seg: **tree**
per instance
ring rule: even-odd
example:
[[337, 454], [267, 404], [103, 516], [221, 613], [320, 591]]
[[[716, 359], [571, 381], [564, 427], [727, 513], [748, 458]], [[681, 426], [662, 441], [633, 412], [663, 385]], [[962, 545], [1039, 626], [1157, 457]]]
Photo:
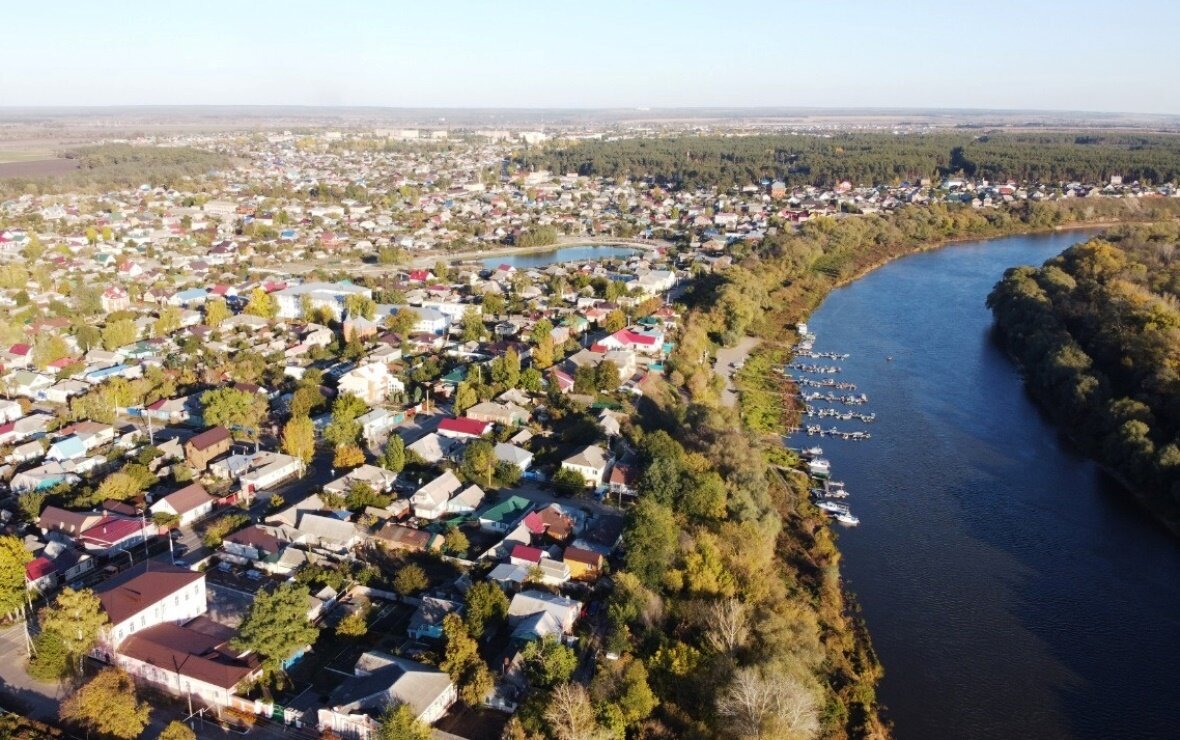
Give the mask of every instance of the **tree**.
[[618, 390], [621, 384], [621, 380], [619, 367], [612, 361], [605, 360], [600, 362], [596, 370], [596, 384], [598, 389], [607, 393], [612, 393]]
[[393, 584], [395, 591], [403, 596], [408, 596], [426, 589], [430, 584], [425, 571], [419, 566], [415, 564], [408, 564], [401, 568], [394, 579]]
[[33, 640], [34, 653], [29, 663], [28, 672], [31, 677], [44, 682], [59, 682], [65, 679], [73, 672], [75, 665], [74, 660], [67, 650], [60, 635], [55, 632], [43, 629]]
[[404, 440], [396, 433], [391, 433], [379, 461], [380, 466], [395, 473], [400, 472], [404, 469], [406, 462], [406, 454]]
[[458, 557], [462, 557], [466, 555], [470, 545], [467, 536], [457, 527], [453, 527], [447, 530], [444, 539], [444, 549], [448, 552]]
[[324, 431], [325, 438], [337, 445], [354, 444], [359, 437], [361, 432], [361, 426], [356, 420], [360, 416], [368, 411], [368, 405], [356, 395], [347, 392], [341, 394], [333, 404], [332, 420]]
[[153, 336], [158, 338], [168, 336], [180, 327], [181, 318], [180, 309], [174, 306], [169, 305], [162, 308], [159, 312], [157, 319], [153, 324]]
[[627, 320], [625, 315], [620, 309], [614, 309], [607, 315], [603, 321], [603, 327], [605, 331], [612, 334], [619, 331], [627, 326]]
[[626, 656], [619, 660], [604, 664], [598, 669], [590, 688], [591, 697], [596, 705], [601, 705], [609, 702], [617, 706], [621, 713], [623, 722], [627, 725], [633, 725], [648, 717], [659, 703], [648, 682], [648, 672], [643, 663], [631, 656]]
[[196, 740], [196, 735], [190, 728], [178, 720], [174, 720], [167, 725], [161, 733], [158, 740]]
[[365, 455], [363, 450], [358, 446], [351, 444], [339, 445], [335, 448], [333, 458], [333, 467], [345, 469], [349, 469], [357, 467], [365, 463]]
[[62, 336], [52, 333], [41, 336], [35, 343], [32, 352], [33, 365], [40, 370], [46, 368], [49, 364], [70, 356], [70, 347]]
[[108, 668], [103, 670], [74, 694], [61, 703], [60, 715], [63, 720], [81, 726], [88, 732], [128, 740], [138, 737], [146, 726], [151, 712], [150, 706], [139, 701], [132, 678], [117, 668]]
[[586, 691], [581, 685], [574, 683], [563, 683], [553, 689], [549, 697], [549, 701], [544, 713], [548, 728], [558, 740], [598, 740], [604, 737], [604, 733], [599, 726], [592, 706]]
[[416, 718], [412, 709], [406, 704], [399, 702], [394, 702], [387, 707], [381, 718], [379, 727], [375, 736], [375, 740], [429, 740], [432, 734], [430, 728]]
[[251, 292], [246, 306], [244, 310], [245, 314], [256, 316], [267, 319], [271, 319], [278, 315], [278, 307], [274, 298], [263, 287], [256, 287]]
[[578, 394], [587, 395], [593, 395], [597, 387], [597, 373], [595, 368], [590, 365], [583, 365], [576, 368], [574, 375], [574, 392]]
[[351, 318], [359, 317], [370, 320], [373, 319], [376, 313], [376, 303], [367, 295], [359, 294], [349, 294], [345, 296], [344, 307], [348, 317]]
[[484, 336], [486, 331], [482, 318], [475, 308], [469, 306], [462, 317], [460, 324], [460, 333], [461, 341], [466, 342], [475, 342], [481, 340]]
[[470, 480], [483, 482], [487, 487], [491, 487], [492, 477], [496, 468], [495, 448], [490, 441], [483, 439], [476, 439], [466, 446], [460, 468], [464, 476]]
[[34, 490], [21, 493], [18, 498], [18, 505], [26, 520], [32, 523], [36, 523], [44, 506], [48, 493], [43, 490]]
[[455, 416], [460, 416], [467, 409], [475, 405], [478, 401], [478, 397], [475, 390], [468, 381], [462, 381], [457, 386], [453, 403], [453, 409]]
[[578, 471], [568, 468], [563, 467], [554, 474], [552, 481], [553, 485], [560, 491], [565, 494], [570, 495], [580, 494], [586, 491], [587, 485], [587, 481]]
[[533, 393], [539, 393], [542, 389], [543, 379], [541, 372], [535, 367], [531, 367], [526, 369], [521, 373], [519, 387], [528, 392]]
[[444, 658], [440, 666], [451, 678], [458, 688], [460, 699], [469, 706], [479, 706], [493, 687], [493, 681], [485, 663], [478, 653], [478, 646], [467, 631], [462, 619], [457, 614], [449, 614], [444, 617], [443, 628], [445, 643]]
[[554, 364], [556, 352], [554, 342], [551, 336], [546, 334], [537, 342], [532, 354], [532, 366], [540, 371], [548, 368]]
[[42, 630], [52, 632], [58, 635], [67, 654], [80, 665], [82, 659], [96, 643], [101, 630], [108, 624], [108, 619], [99, 599], [90, 589], [77, 590], [67, 587], [61, 590], [53, 604], [42, 609], [39, 615], [39, 620]]
[[342, 619], [337, 625], [335, 630], [337, 635], [347, 637], [360, 637], [366, 634], [368, 630], [367, 619], [367, 609], [361, 608], [350, 613]]
[[230, 387], [222, 387], [201, 394], [204, 421], [208, 424], [225, 426], [235, 433], [243, 433], [249, 438], [253, 439], [257, 437], [261, 425], [268, 412], [267, 400], [259, 394]]
[[526, 673], [533, 685], [542, 688], [548, 688], [569, 681], [577, 665], [577, 654], [552, 636], [547, 636], [542, 639], [531, 642], [522, 651]]
[[652, 587], [658, 585], [663, 575], [671, 565], [676, 551], [679, 528], [670, 508], [651, 499], [641, 497], [639, 502], [632, 510], [629, 524], [625, 532], [626, 554], [625, 560], [626, 568], [640, 578], [645, 585]]
[[127, 318], [108, 322], [103, 328], [101, 334], [104, 349], [111, 351], [132, 343], [137, 340], [139, 333], [138, 329], [133, 320]]
[[500, 624], [506, 619], [509, 606], [508, 598], [497, 585], [489, 581], [478, 581], [466, 593], [465, 623], [472, 637], [478, 639], [484, 636], [489, 627]]
[[229, 318], [230, 314], [226, 301], [222, 298], [214, 298], [206, 303], [204, 308], [205, 312], [205, 324], [216, 329], [225, 319]]
[[282, 449], [287, 454], [299, 458], [305, 465], [313, 459], [315, 451], [315, 434], [314, 425], [310, 418], [306, 416], [293, 417], [284, 427], [281, 436]]
[[290, 413], [292, 417], [310, 416], [311, 412], [323, 406], [325, 402], [324, 396], [317, 385], [302, 385], [293, 392], [290, 404]]
[[748, 609], [745, 603], [735, 597], [710, 603], [706, 610], [706, 621], [705, 642], [718, 653], [725, 655], [732, 655], [746, 643], [750, 627]]
[[304, 647], [315, 642], [320, 629], [307, 621], [307, 602], [310, 592], [306, 586], [285, 582], [273, 591], [260, 590], [251, 604], [250, 609], [231, 645], [234, 649], [256, 651], [269, 670], [277, 671], [283, 663]]
[[420, 319], [418, 313], [412, 309], [402, 307], [398, 309], [395, 313], [389, 315], [386, 321], [386, 326], [391, 332], [404, 341], [406, 337], [410, 335]]
[[718, 713], [729, 720], [737, 734], [745, 737], [813, 738], [820, 730], [819, 717], [814, 696], [799, 680], [789, 675], [765, 676], [756, 667], [745, 667], [737, 671], [732, 682], [718, 700]]
[[2, 535], [0, 539], [0, 615], [13, 614], [23, 609], [25, 603], [26, 581], [25, 565], [33, 558], [19, 538], [12, 535]]
[[503, 355], [494, 359], [491, 364], [491, 377], [493, 382], [509, 388], [515, 388], [520, 383], [521, 365], [519, 354], [511, 346]]

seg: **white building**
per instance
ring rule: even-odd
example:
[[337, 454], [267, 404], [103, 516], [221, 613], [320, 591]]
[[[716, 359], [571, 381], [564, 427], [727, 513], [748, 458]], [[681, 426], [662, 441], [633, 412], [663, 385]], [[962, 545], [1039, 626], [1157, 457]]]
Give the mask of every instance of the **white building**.
[[575, 455], [562, 461], [561, 468], [579, 473], [586, 480], [588, 485], [599, 486], [604, 482], [606, 472], [609, 465], [609, 459], [607, 451], [598, 445], [590, 445]]
[[304, 299], [305, 295], [313, 308], [326, 308], [336, 320], [340, 320], [344, 309], [344, 298], [349, 295], [362, 295], [371, 299], [372, 291], [365, 287], [344, 282], [334, 283], [310, 282], [283, 289], [272, 294], [277, 302], [279, 317], [290, 319], [302, 317]]
[[370, 363], [356, 368], [342, 375], [338, 382], [338, 390], [342, 393], [351, 393], [371, 406], [385, 402], [392, 393], [403, 393], [405, 388], [401, 380], [391, 374], [387, 366], [380, 363]]

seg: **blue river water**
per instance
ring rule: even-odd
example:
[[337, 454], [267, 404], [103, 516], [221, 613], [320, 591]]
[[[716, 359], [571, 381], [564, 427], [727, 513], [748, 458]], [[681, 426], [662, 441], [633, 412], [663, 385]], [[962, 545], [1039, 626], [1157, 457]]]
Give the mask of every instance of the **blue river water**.
[[625, 258], [637, 253], [638, 249], [628, 247], [612, 246], [586, 245], [582, 246], [573, 246], [531, 253], [485, 258], [481, 262], [484, 267], [492, 269], [504, 264], [520, 269], [544, 267], [556, 263], [582, 261], [598, 259]]
[[842, 365], [836, 379], [856, 383], [878, 418], [872, 425], [823, 419], [823, 425], [870, 430], [874, 439], [862, 442], [796, 437], [792, 445], [820, 444], [851, 494], [847, 500], [862, 525], [840, 533], [844, 577], [857, 596], [886, 673], [879, 692], [899, 738], [925, 740], [956, 738], [1158, 738], [1180, 736], [1180, 692], [1175, 679], [1180, 650], [1180, 542], [1154, 523], [1098, 467], [1072, 450], [1028, 397], [1016, 369], [993, 341], [985, 297], [1007, 267], [1040, 263], [1090, 234], [1066, 232], [958, 245], [901, 259], [830, 295], [809, 320], [817, 351], [852, 353]]

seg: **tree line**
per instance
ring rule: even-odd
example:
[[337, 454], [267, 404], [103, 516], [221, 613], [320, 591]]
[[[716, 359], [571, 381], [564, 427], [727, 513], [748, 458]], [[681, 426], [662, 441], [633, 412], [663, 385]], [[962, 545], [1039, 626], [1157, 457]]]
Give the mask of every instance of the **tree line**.
[[0, 197], [7, 197], [27, 192], [37, 193], [110, 190], [137, 187], [145, 183], [175, 185], [185, 178], [197, 177], [230, 165], [230, 158], [224, 155], [191, 147], [172, 147], [138, 146], [127, 144], [106, 144], [97, 146], [74, 148], [62, 153], [60, 157], [77, 162], [77, 170], [55, 175], [0, 178]]
[[1072, 247], [1039, 268], [1021, 267], [1009, 269], [988, 298], [999, 336], [1023, 370], [1030, 391], [1086, 452], [1120, 475], [1162, 518], [1176, 525], [1180, 511], [1180, 252], [1180, 225], [1167, 223], [1114, 229], [1100, 237]]
[[1114, 174], [1126, 180], [1159, 184], [1180, 179], [1180, 136], [1157, 134], [988, 133], [942, 132], [923, 134], [847, 133], [830, 135], [678, 136], [663, 138], [580, 142], [529, 150], [517, 155], [517, 163], [526, 169], [615, 178], [653, 179], [661, 184], [693, 188], [713, 186], [723, 189], [775, 179], [793, 185], [831, 186], [846, 179], [854, 184], [893, 184], [960, 173], [996, 181], [1010, 179], [1047, 183], [1076, 182], [1105, 182]]

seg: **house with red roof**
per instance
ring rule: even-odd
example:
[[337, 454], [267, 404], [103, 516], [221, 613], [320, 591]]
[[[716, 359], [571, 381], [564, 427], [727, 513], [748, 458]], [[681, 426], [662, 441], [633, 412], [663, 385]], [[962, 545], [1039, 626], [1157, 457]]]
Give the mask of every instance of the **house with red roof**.
[[629, 328], [624, 328], [601, 340], [598, 344], [609, 349], [627, 349], [646, 354], [655, 354], [661, 351], [663, 343], [663, 333], [656, 331], [637, 332]]
[[518, 544], [513, 547], [511, 552], [510, 559], [511, 564], [526, 567], [531, 567], [539, 564], [544, 556], [544, 552], [541, 549], [524, 545]]
[[145, 526], [143, 519], [111, 515], [106, 515], [95, 524], [81, 533], [78, 540], [88, 551], [103, 552], [128, 549], [155, 535], [155, 527]]
[[473, 439], [485, 436], [493, 429], [493, 423], [469, 418], [448, 418], [441, 421], [438, 427], [438, 434], [454, 439]]

